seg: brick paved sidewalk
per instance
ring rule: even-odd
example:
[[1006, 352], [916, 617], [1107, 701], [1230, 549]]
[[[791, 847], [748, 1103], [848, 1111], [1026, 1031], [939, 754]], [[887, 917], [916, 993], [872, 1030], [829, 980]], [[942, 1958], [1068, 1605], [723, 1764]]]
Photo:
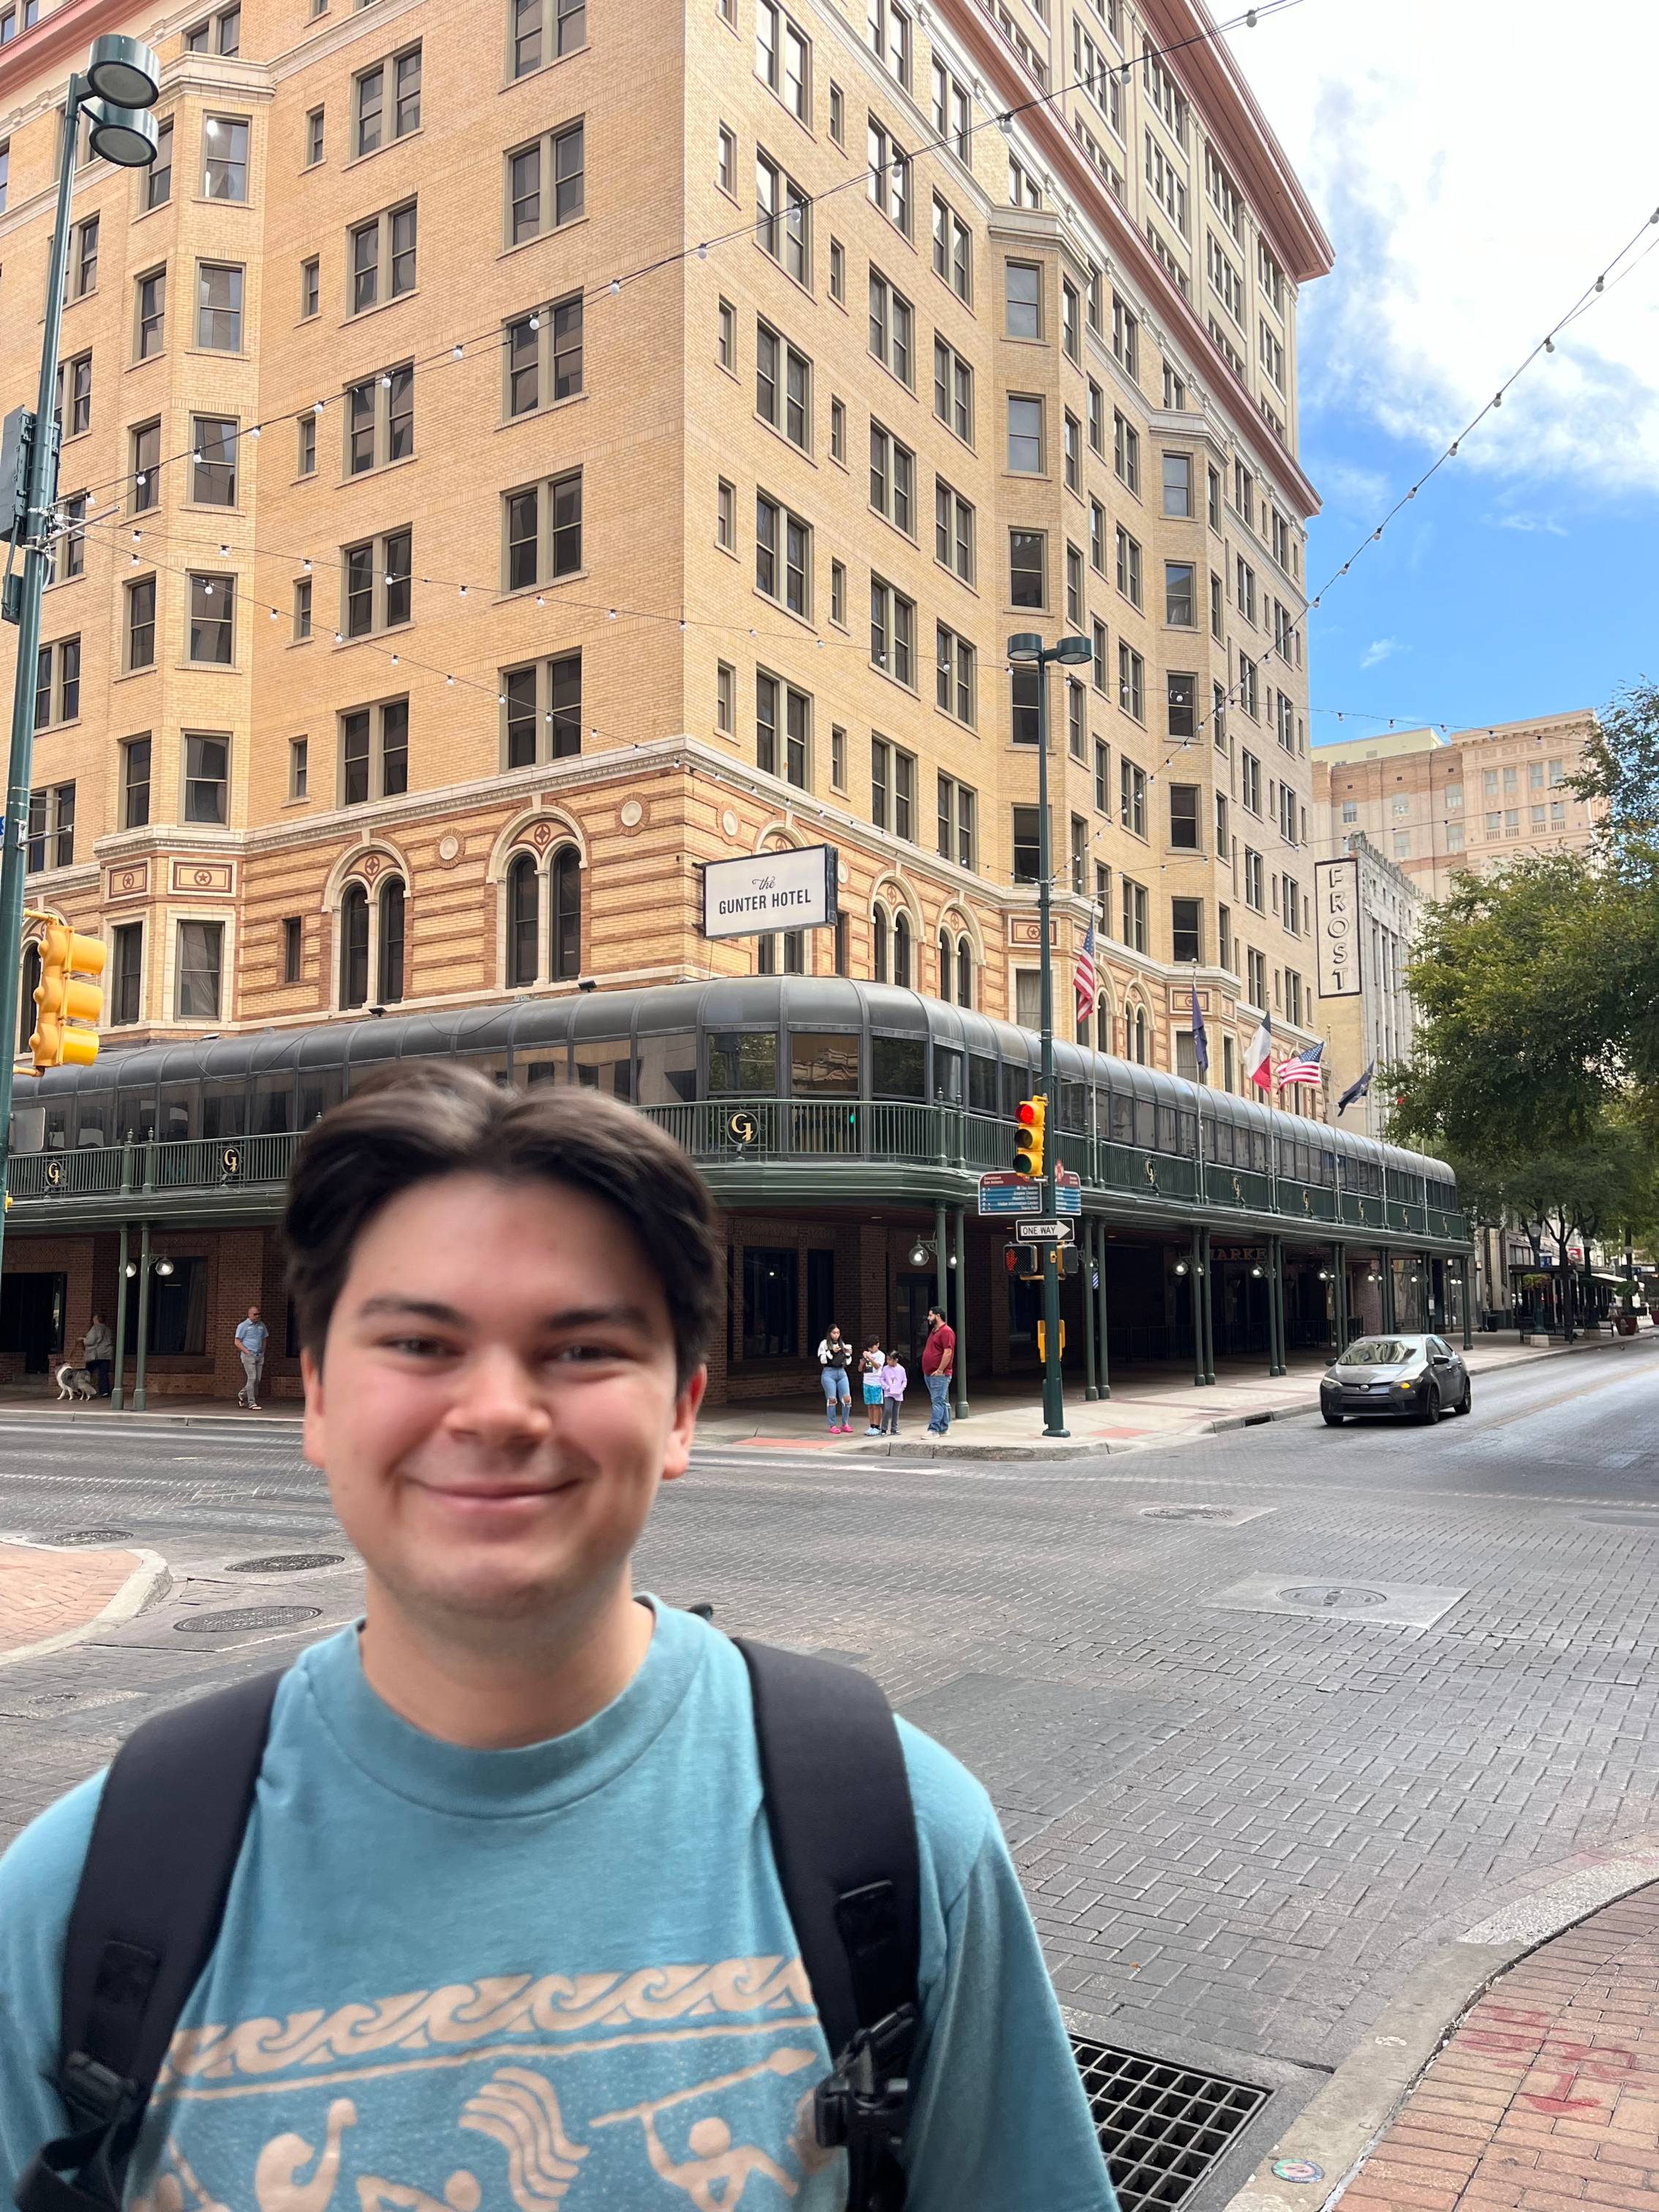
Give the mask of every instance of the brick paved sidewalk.
[[0, 1663], [74, 1640], [96, 1620], [149, 1558], [127, 1550], [62, 1551], [0, 1541]]
[[1423, 2076], [1341, 2198], [1343, 2212], [1649, 2212], [1659, 2205], [1659, 1883], [1605, 1907], [1510, 1968], [1471, 2009]]

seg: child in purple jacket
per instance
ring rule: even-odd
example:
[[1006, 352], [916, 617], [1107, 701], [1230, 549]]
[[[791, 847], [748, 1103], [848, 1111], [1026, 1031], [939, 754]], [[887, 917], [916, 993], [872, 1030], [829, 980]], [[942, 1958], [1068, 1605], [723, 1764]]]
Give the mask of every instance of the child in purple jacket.
[[894, 1352], [890, 1352], [879, 1374], [882, 1394], [882, 1415], [880, 1433], [896, 1436], [899, 1433], [899, 1413], [908, 1382], [907, 1371]]

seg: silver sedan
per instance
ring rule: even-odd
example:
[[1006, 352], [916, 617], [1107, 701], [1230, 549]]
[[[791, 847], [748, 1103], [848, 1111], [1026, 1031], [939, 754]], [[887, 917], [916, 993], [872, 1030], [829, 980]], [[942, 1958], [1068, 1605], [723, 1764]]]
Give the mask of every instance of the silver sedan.
[[1340, 1425], [1348, 1416], [1412, 1417], [1433, 1424], [1444, 1413], [1468, 1413], [1472, 1403], [1472, 1381], [1460, 1356], [1444, 1339], [1432, 1335], [1390, 1333], [1357, 1340], [1336, 1360], [1321, 1380], [1321, 1411], [1327, 1425]]

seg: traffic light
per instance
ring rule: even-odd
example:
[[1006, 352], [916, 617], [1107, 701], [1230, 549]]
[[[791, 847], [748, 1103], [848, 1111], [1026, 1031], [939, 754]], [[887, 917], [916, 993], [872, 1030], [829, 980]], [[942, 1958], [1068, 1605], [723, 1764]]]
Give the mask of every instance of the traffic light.
[[102, 986], [87, 979], [102, 975], [108, 951], [104, 941], [79, 934], [59, 920], [46, 923], [40, 940], [40, 980], [33, 994], [38, 1015], [28, 1044], [36, 1073], [63, 1065], [88, 1066], [95, 1061], [100, 1046], [94, 1026], [103, 1006]]
[[1039, 1249], [1033, 1244], [1014, 1243], [1005, 1247], [1005, 1264], [1008, 1273], [1017, 1279], [1030, 1282], [1042, 1279], [1042, 1264]]
[[1015, 1116], [1019, 1126], [1013, 1163], [1016, 1171], [1033, 1178], [1041, 1178], [1044, 1172], [1047, 1101], [1043, 1097], [1036, 1097], [1020, 1103]]

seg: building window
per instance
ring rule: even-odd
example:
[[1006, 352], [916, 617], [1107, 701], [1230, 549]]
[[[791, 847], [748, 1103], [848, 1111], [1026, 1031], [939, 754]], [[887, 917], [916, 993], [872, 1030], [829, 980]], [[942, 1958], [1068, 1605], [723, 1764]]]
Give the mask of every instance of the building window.
[[1114, 410], [1114, 465], [1115, 473], [1131, 492], [1139, 496], [1140, 478], [1140, 443], [1139, 433], [1118, 410]]
[[237, 504], [237, 424], [234, 419], [198, 416], [192, 418], [191, 499], [198, 504], [232, 507]]
[[[1247, 905], [1258, 913], [1265, 912], [1264, 866], [1261, 855], [1247, 848], [1244, 851], [1244, 894]], [[1263, 1000], [1258, 998], [1255, 1003], [1262, 1004]]]
[[831, 140], [838, 146], [845, 146], [845, 131], [844, 97], [841, 86], [831, 82], [829, 90], [829, 125]]
[[756, 72], [799, 119], [811, 125], [810, 43], [796, 25], [773, 0], [757, 0], [756, 40]]
[[1138, 380], [1138, 353], [1139, 325], [1137, 319], [1115, 291], [1113, 295], [1112, 348], [1114, 354], [1133, 380]]
[[896, 0], [868, 0], [866, 17], [866, 38], [871, 48], [907, 91], [911, 88], [912, 31], [909, 11]]
[[343, 549], [341, 594], [343, 606], [343, 632], [347, 638], [358, 638], [409, 622], [410, 616], [411, 532], [406, 529]]
[[506, 243], [514, 246], [579, 218], [585, 211], [585, 127], [580, 119], [510, 151], [507, 156]]
[[940, 772], [938, 780], [937, 835], [939, 855], [971, 872], [975, 865], [976, 832], [976, 794], [970, 787]]
[[131, 512], [137, 514], [152, 510], [159, 502], [160, 420], [134, 427], [130, 434], [130, 451], [132, 488], [130, 501]]
[[935, 273], [966, 303], [971, 301], [971, 234], [967, 226], [944, 199], [935, 194], [933, 204], [933, 264]]
[[872, 573], [871, 582], [871, 659], [874, 665], [907, 687], [915, 688], [915, 603]]
[[1120, 817], [1121, 825], [1136, 836], [1144, 838], [1146, 833], [1146, 807], [1147, 778], [1144, 770], [1123, 756], [1120, 756]]
[[1170, 842], [1175, 849], [1195, 851], [1200, 850], [1199, 813], [1201, 794], [1199, 787], [1187, 785], [1170, 785], [1168, 792], [1170, 812]]
[[832, 788], [844, 792], [847, 788], [848, 763], [847, 732], [842, 726], [833, 726], [831, 732], [830, 781]]
[[339, 907], [339, 1005], [345, 1010], [367, 1003], [369, 951], [369, 896], [363, 884], [354, 882], [346, 886]]
[[1169, 736], [1184, 741], [1191, 740], [1196, 734], [1196, 709], [1197, 680], [1195, 675], [1170, 671], [1166, 677], [1166, 694]]
[[1165, 453], [1162, 456], [1163, 475], [1163, 511], [1167, 518], [1190, 518], [1192, 512], [1191, 459], [1187, 454]]
[[1143, 953], [1148, 951], [1147, 894], [1145, 887], [1123, 876], [1121, 879], [1121, 939], [1126, 947]]
[[807, 358], [763, 321], [757, 321], [756, 361], [757, 414], [800, 449], [810, 450], [811, 422], [811, 366]]
[[72, 781], [30, 792], [26, 852], [26, 872], [29, 874], [73, 866], [76, 802], [76, 786]]
[[1010, 605], [1015, 608], [1042, 609], [1046, 606], [1046, 532], [1012, 529], [1010, 532]]
[[[377, 305], [383, 295], [390, 300], [413, 291], [416, 280], [417, 218], [416, 203], [410, 201], [349, 231], [347, 263], [350, 283], [349, 313], [355, 315]], [[382, 269], [387, 271], [383, 294]]]
[[[420, 128], [422, 49], [419, 45], [360, 74], [354, 81], [353, 112], [353, 156], [364, 156]], [[390, 100], [390, 127], [388, 131], [388, 97]]]
[[1011, 672], [1011, 740], [1013, 744], [1036, 745], [1039, 737], [1041, 680], [1038, 668], [1028, 664], [1015, 665]]
[[757, 149], [757, 239], [762, 249], [803, 286], [810, 285], [810, 240], [811, 196], [762, 150]]
[[1092, 655], [1091, 681], [1095, 689], [1103, 695], [1109, 690], [1108, 665], [1109, 636], [1107, 626], [1097, 619], [1092, 619], [1091, 625]]
[[42, 729], [79, 719], [81, 644], [79, 635], [40, 647], [37, 653], [36, 728]]
[[936, 696], [938, 707], [971, 728], [976, 721], [976, 661], [974, 646], [941, 623], [937, 625]]
[[873, 420], [870, 430], [870, 505], [908, 536], [915, 536], [915, 453]]
[[723, 550], [735, 551], [735, 486], [722, 478], [717, 484], [716, 543]]
[[305, 127], [305, 167], [308, 168], [318, 165], [325, 159], [325, 112], [324, 106], [319, 106], [307, 112]]
[[507, 978], [509, 988], [520, 988], [533, 985], [538, 979], [540, 931], [540, 884], [534, 857], [527, 853], [516, 857], [507, 870], [506, 890], [507, 940]]
[[735, 374], [735, 311], [731, 302], [723, 299], [719, 301], [717, 328], [717, 357], [720, 366], [728, 373]]
[[508, 0], [512, 75], [515, 80], [551, 59], [574, 52], [586, 44], [585, 0]]
[[70, 261], [70, 294], [72, 300], [85, 298], [95, 289], [99, 250], [100, 220], [94, 215], [76, 226], [72, 234]]
[[198, 263], [197, 345], [206, 349], [240, 352], [242, 342], [243, 269], [237, 265]]
[[150, 816], [151, 739], [148, 735], [127, 740], [122, 746], [121, 827], [125, 830], [147, 827]]
[[835, 625], [844, 629], [847, 623], [846, 611], [846, 592], [847, 573], [845, 564], [837, 559], [831, 562], [830, 619]]
[[225, 925], [218, 921], [180, 921], [178, 925], [174, 1018], [182, 1021], [220, 1018], [223, 930]]
[[[158, 124], [156, 158], [146, 173], [143, 187], [145, 209], [149, 210], [166, 204], [170, 200], [173, 122], [171, 117]], [[0, 190], [0, 207], [3, 207], [3, 191]]]
[[1063, 475], [1066, 487], [1073, 493], [1081, 494], [1081, 425], [1076, 417], [1066, 410], [1063, 417]]
[[186, 733], [184, 738], [184, 819], [186, 823], [224, 825], [228, 821], [228, 793], [229, 738], [223, 736]]
[[869, 277], [869, 350], [908, 388], [914, 388], [914, 311], [910, 302], [872, 267]]
[[1142, 605], [1141, 550], [1139, 544], [1120, 524], [1115, 530], [1115, 573], [1117, 591], [1139, 609]]
[[1042, 339], [1042, 265], [1011, 260], [1005, 263], [1005, 328], [1007, 337], [1031, 340]]
[[1083, 556], [1077, 548], [1068, 544], [1066, 549], [1066, 620], [1073, 630], [1080, 628], [1083, 621]]
[[580, 471], [503, 495], [503, 588], [510, 592], [554, 581], [580, 573], [582, 560], [582, 476]]
[[840, 465], [845, 465], [845, 404], [840, 398], [832, 397], [830, 406], [830, 452], [831, 459]]
[[1195, 625], [1195, 568], [1191, 562], [1165, 562], [1165, 623], [1172, 626], [1190, 627]]
[[1039, 475], [1044, 473], [1043, 445], [1043, 402], [1040, 397], [1010, 395], [1007, 401], [1007, 467], [1010, 472]]
[[400, 1002], [404, 995], [405, 938], [405, 890], [401, 878], [391, 877], [381, 886], [378, 900], [379, 942], [377, 951], [377, 981], [379, 1002], [387, 1004]]
[[296, 580], [294, 586], [293, 607], [293, 641], [308, 641], [313, 633], [313, 604], [312, 579], [307, 576]]
[[226, 575], [191, 573], [188, 577], [189, 606], [187, 657], [191, 662], [229, 665], [234, 664], [234, 578]]
[[757, 766], [764, 773], [780, 776], [799, 789], [810, 788], [810, 750], [811, 699], [805, 693], [762, 671], [757, 674]]
[[756, 589], [805, 618], [811, 618], [812, 532], [809, 525], [762, 492], [757, 496]]
[[971, 445], [973, 438], [973, 374], [970, 365], [942, 338], [936, 336], [934, 345], [934, 410], [936, 417], [965, 443]]
[[409, 720], [407, 698], [345, 712], [340, 717], [340, 804], [349, 805], [404, 793], [408, 788], [408, 749]]
[[302, 950], [302, 921], [301, 917], [289, 917], [281, 921], [282, 944], [281, 979], [284, 985], [296, 984], [301, 980]]
[[298, 737], [289, 740], [289, 797], [295, 800], [305, 800], [308, 795], [308, 738]]
[[203, 120], [203, 195], [209, 199], [245, 204], [247, 198], [248, 125], [247, 121], [210, 115]]
[[830, 291], [832, 301], [844, 307], [846, 296], [846, 266], [844, 248], [840, 241], [832, 238], [830, 246]]
[[81, 435], [89, 429], [92, 393], [92, 354], [88, 351], [62, 362], [58, 370], [56, 406], [63, 438]]
[[503, 761], [508, 769], [580, 754], [581, 748], [581, 663], [579, 653], [504, 672], [501, 682], [503, 716]]
[[1086, 726], [1085, 696], [1084, 687], [1076, 678], [1068, 676], [1066, 682], [1068, 751], [1073, 758], [1081, 763], [1086, 759]]
[[718, 732], [729, 736], [734, 734], [736, 672], [730, 665], [721, 662], [717, 665], [715, 725]]
[[47, 569], [45, 581], [47, 586], [82, 576], [85, 572], [86, 521], [88, 495], [82, 493], [58, 498], [57, 532], [49, 538], [46, 547]]
[[1035, 807], [1016, 806], [1012, 809], [1012, 873], [1015, 884], [1036, 884], [1040, 873], [1039, 810]]
[[969, 585], [974, 580], [975, 510], [972, 506], [942, 479], [936, 479], [935, 544], [936, 559]]
[[143, 923], [131, 923], [117, 926], [112, 933], [112, 981], [108, 1017], [112, 1026], [133, 1024], [141, 1019], [143, 968]]
[[126, 586], [126, 668], [129, 672], [155, 666], [156, 579], [152, 575], [134, 580]]

